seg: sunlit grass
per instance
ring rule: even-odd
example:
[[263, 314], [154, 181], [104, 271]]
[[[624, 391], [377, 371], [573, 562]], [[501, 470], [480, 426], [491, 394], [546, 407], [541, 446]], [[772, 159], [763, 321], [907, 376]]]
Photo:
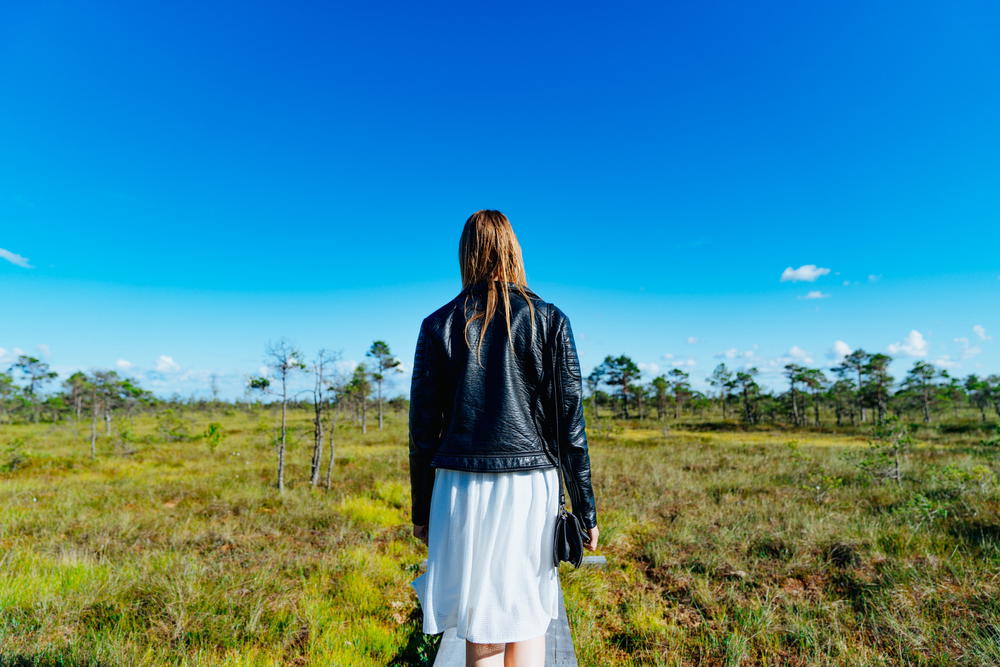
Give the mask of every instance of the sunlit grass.
[[[202, 433], [210, 420], [222, 423], [225, 438], [214, 454], [202, 440], [165, 442], [151, 416], [140, 417], [131, 442], [101, 436], [97, 461], [90, 461], [86, 425], [3, 426], [0, 443], [20, 437], [26, 459], [13, 471], [0, 474], [0, 664], [215, 665], [346, 665], [429, 664], [435, 642], [421, 633], [420, 613], [410, 585], [426, 552], [410, 533], [405, 414], [389, 413], [385, 431], [363, 434], [345, 419], [339, 428], [332, 490], [309, 487], [309, 414], [293, 412], [284, 495], [274, 489], [273, 415], [229, 410], [225, 413], [184, 415], [191, 433]], [[581, 665], [935, 664], [998, 664], [1000, 629], [1000, 511], [998, 450], [978, 445], [973, 436], [926, 437], [909, 459], [903, 485], [873, 483], [856, 464], [869, 445], [865, 433], [771, 430], [699, 429], [696, 423], [667, 428], [647, 420], [640, 426], [605, 420], [591, 424], [593, 472], [607, 569], [562, 569], [562, 582]]]

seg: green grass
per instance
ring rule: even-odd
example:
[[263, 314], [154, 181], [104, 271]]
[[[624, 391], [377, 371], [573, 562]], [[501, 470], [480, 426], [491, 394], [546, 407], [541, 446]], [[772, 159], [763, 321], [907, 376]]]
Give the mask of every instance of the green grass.
[[[89, 460], [85, 424], [0, 426], [0, 665], [345, 665], [430, 664], [436, 640], [420, 633], [420, 614], [410, 584], [426, 551], [410, 534], [405, 414], [389, 414], [385, 431], [362, 434], [351, 423], [340, 426], [333, 489], [308, 487], [309, 415], [294, 412], [284, 495], [276, 492], [270, 415], [233, 411], [184, 415], [194, 433], [221, 422], [225, 437], [213, 454], [203, 440], [163, 442], [153, 417], [141, 417], [127, 447], [102, 437], [97, 461]], [[593, 472], [607, 569], [564, 570], [562, 577], [578, 655], [583, 665], [815, 665], [990, 665], [1000, 663], [1000, 448], [979, 446], [979, 435], [927, 433], [910, 456], [903, 485], [873, 483], [855, 464], [866, 451], [866, 437], [853, 432], [699, 430], [696, 423], [667, 429], [646, 420], [640, 427], [602, 420], [591, 427]]]

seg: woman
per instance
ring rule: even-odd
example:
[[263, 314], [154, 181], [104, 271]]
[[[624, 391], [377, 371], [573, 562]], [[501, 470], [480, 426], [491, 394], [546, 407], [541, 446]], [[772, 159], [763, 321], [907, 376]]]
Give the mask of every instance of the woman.
[[[558, 571], [553, 564], [552, 543], [558, 509], [559, 485], [553, 446], [558, 438], [562, 467], [573, 510], [588, 531], [587, 549], [596, 550], [598, 533], [583, 412], [582, 378], [571, 328], [566, 314], [527, 288], [520, 246], [507, 217], [497, 210], [480, 210], [467, 219], [458, 245], [463, 291], [423, 320], [417, 340], [411, 387], [409, 456], [411, 480], [413, 534], [428, 545], [428, 570], [412, 583], [423, 608], [423, 631], [433, 635], [455, 626], [457, 636], [466, 640], [466, 665], [544, 665], [545, 635], [550, 620], [558, 616]], [[561, 401], [552, 397], [552, 373], [557, 373]]]

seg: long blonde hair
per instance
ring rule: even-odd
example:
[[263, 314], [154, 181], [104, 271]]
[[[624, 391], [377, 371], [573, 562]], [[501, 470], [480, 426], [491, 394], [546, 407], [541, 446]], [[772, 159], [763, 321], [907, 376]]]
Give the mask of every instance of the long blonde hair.
[[464, 307], [466, 319], [464, 334], [466, 344], [471, 348], [468, 331], [472, 321], [483, 319], [476, 351], [477, 362], [481, 365], [480, 352], [486, 330], [495, 314], [499, 300], [502, 299], [509, 343], [513, 346], [511, 334], [509, 283], [513, 283], [518, 291], [528, 303], [531, 322], [531, 335], [534, 336], [534, 305], [526, 292], [527, 284], [521, 248], [508, 218], [501, 211], [484, 209], [474, 212], [465, 223], [459, 244], [459, 260], [463, 288], [468, 288], [477, 283], [485, 282], [486, 298], [484, 310], [478, 310], [475, 303], [470, 317], [468, 309], [469, 295], [467, 290]]

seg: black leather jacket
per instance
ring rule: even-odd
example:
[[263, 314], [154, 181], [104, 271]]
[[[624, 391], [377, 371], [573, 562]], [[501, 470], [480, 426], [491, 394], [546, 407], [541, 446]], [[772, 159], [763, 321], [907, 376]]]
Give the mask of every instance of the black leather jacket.
[[[588, 447], [583, 410], [582, 377], [573, 334], [566, 314], [525, 287], [534, 307], [534, 336], [531, 331], [532, 318], [527, 302], [509, 282], [511, 339], [507, 334], [502, 298], [483, 341], [478, 365], [476, 355], [482, 317], [469, 326], [470, 349], [464, 339], [466, 297], [472, 313], [472, 299], [479, 299], [478, 311], [484, 309], [484, 281], [462, 290], [457, 296], [423, 320], [418, 336], [412, 373], [409, 420], [409, 457], [412, 499], [412, 523], [427, 525], [435, 467], [482, 472], [524, 470], [555, 467], [555, 409], [559, 410], [558, 421], [563, 470], [573, 511], [588, 529], [596, 525], [596, 511], [592, 488]], [[556, 407], [544, 345], [552, 339], [556, 343], [562, 402]]]

